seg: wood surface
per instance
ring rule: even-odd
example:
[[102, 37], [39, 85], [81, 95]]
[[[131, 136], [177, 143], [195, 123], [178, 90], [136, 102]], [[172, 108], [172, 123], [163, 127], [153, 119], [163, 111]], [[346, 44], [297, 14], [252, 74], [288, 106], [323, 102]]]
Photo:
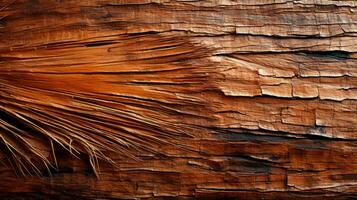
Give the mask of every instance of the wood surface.
[[0, 0], [0, 199], [300, 199], [355, 199], [357, 192], [357, 0], [213, 0], [209, 1], [179, 0]]

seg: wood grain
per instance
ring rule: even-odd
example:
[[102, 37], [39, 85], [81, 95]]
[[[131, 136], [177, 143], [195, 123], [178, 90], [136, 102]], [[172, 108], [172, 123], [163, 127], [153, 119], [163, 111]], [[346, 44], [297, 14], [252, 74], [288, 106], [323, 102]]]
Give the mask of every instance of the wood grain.
[[170, 0], [0, 0], [0, 199], [247, 199], [354, 199], [357, 193], [357, 1], [269, 0], [174, 1]]

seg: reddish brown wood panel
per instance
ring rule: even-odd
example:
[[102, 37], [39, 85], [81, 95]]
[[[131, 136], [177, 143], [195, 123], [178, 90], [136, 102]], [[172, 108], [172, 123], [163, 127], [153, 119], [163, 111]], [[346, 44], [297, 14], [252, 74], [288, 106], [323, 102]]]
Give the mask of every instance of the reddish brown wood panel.
[[0, 0], [0, 199], [165, 199], [169, 198], [188, 199], [355, 199], [357, 188], [357, 1], [328, 0], [321, 1], [305, 0], [216, 0], [210, 1], [148, 0]]

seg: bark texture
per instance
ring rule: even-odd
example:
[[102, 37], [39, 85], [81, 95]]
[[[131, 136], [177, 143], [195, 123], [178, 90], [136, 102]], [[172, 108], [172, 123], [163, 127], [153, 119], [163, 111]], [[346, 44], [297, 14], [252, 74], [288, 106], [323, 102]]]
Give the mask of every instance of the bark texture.
[[346, 199], [355, 198], [357, 190], [357, 1], [328, 0], [215, 0], [211, 1], [147, 0], [0, 0], [0, 198], [9, 199], [33, 198], [90, 199], [163, 199], [172, 198], [189, 199], [193, 198], [212, 199]]

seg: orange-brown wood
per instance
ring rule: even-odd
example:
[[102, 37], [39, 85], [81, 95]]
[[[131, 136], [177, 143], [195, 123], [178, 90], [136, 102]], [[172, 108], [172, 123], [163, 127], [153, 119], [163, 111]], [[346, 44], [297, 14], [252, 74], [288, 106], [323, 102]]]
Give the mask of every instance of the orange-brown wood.
[[357, 5], [355, 1], [271, 0], [177, 1], [165, 0], [0, 0], [0, 199], [165, 199], [169, 198], [190, 199], [351, 199], [357, 194], [357, 39]]

